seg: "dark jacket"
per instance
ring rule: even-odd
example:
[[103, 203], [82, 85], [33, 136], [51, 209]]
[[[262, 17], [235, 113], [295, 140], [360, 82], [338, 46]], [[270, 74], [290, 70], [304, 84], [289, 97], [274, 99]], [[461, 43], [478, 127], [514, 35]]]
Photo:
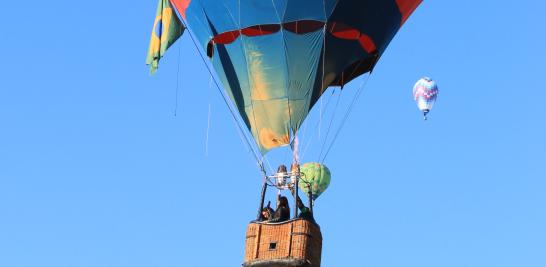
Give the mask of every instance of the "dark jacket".
[[270, 221], [271, 222], [280, 222], [285, 221], [290, 219], [290, 210], [287, 198], [279, 195], [277, 201], [278, 205], [273, 217]]
[[310, 221], [315, 222], [313, 215], [309, 208], [306, 207], [303, 203], [299, 196], [297, 198], [297, 206], [300, 211], [300, 213], [298, 216], [298, 218], [302, 218]]
[[290, 219], [290, 211], [289, 207], [281, 206], [279, 206], [273, 215], [272, 219], [268, 221], [271, 222], [280, 222], [285, 221]]

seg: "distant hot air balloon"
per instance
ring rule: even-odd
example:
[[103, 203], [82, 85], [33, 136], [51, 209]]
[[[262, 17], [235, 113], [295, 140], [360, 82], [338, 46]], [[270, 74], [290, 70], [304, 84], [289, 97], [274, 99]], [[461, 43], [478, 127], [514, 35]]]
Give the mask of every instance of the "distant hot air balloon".
[[439, 92], [436, 82], [431, 79], [427, 77], [423, 77], [414, 84], [413, 91], [413, 97], [417, 104], [419, 109], [423, 112], [424, 120], [427, 120], [427, 115], [432, 108], [436, 100], [437, 96]]

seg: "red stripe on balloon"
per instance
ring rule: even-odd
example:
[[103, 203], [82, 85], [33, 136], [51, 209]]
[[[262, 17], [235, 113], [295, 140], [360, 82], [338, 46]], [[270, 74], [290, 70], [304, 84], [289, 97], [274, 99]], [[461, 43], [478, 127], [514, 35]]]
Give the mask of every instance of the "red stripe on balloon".
[[304, 34], [317, 31], [323, 27], [324, 26], [324, 22], [317, 21], [313, 20], [304, 20], [300, 21], [297, 21], [285, 23], [283, 24], [283, 28], [288, 31], [298, 34]]
[[402, 26], [412, 13], [419, 5], [422, 1], [423, 0], [396, 0], [397, 5], [402, 17], [401, 21], [400, 26]]
[[279, 24], [266, 24], [264, 25], [258, 25], [245, 28], [241, 30], [242, 34], [243, 34], [250, 37], [257, 36], [266, 35], [275, 33], [279, 31], [281, 27]]
[[238, 30], [233, 31], [225, 32], [215, 36], [212, 40], [215, 44], [227, 44], [232, 43], [236, 39], [239, 37], [240, 33]]
[[341, 23], [332, 22], [327, 25], [328, 30], [331, 34], [337, 38], [348, 40], [358, 40], [360, 44], [366, 52], [370, 54], [376, 51], [377, 48], [371, 37], [361, 32], [357, 29]]
[[360, 31], [354, 28], [344, 24], [335, 22], [332, 22], [328, 24], [328, 29], [331, 34], [336, 37], [341, 39], [352, 40], [357, 40], [359, 39], [361, 35]]
[[368, 54], [370, 54], [376, 51], [376, 46], [372, 39], [367, 35], [363, 34], [359, 39], [359, 42], [364, 49], [365, 49]]
[[[207, 46], [207, 54], [211, 57], [213, 53], [213, 48], [215, 44], [229, 44], [233, 42], [242, 34], [249, 37], [261, 36], [276, 33], [282, 28], [288, 31], [298, 34], [304, 34], [317, 31], [324, 27], [324, 22], [309, 20], [302, 20], [293, 22], [285, 23], [281, 25], [277, 24], [269, 24], [252, 26], [239, 30], [235, 30], [222, 33], [215, 36], [210, 40]], [[339, 22], [329, 22], [326, 28], [333, 36], [340, 39], [358, 41], [364, 50], [369, 54], [375, 53], [377, 49], [376, 45], [371, 37], [361, 32], [357, 29]]]

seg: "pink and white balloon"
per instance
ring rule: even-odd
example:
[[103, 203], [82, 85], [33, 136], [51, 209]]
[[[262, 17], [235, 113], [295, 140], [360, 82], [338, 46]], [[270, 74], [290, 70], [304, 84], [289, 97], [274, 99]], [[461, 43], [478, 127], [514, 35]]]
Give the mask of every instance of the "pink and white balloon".
[[419, 109], [423, 112], [424, 118], [426, 120], [428, 114], [432, 108], [436, 100], [437, 96], [439, 92], [436, 82], [431, 79], [427, 77], [423, 77], [414, 84], [413, 91], [413, 97], [416, 102]]

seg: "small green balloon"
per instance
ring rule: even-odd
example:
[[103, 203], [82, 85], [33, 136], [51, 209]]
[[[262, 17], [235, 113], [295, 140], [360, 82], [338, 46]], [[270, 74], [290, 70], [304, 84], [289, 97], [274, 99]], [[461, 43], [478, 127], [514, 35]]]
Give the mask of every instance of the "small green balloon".
[[309, 162], [311, 163], [306, 163], [300, 166], [301, 179], [298, 184], [300, 189], [307, 195], [309, 195], [309, 188], [312, 192], [313, 199], [316, 199], [326, 190], [330, 183], [331, 178], [331, 174], [329, 170], [325, 165], [319, 163]]

